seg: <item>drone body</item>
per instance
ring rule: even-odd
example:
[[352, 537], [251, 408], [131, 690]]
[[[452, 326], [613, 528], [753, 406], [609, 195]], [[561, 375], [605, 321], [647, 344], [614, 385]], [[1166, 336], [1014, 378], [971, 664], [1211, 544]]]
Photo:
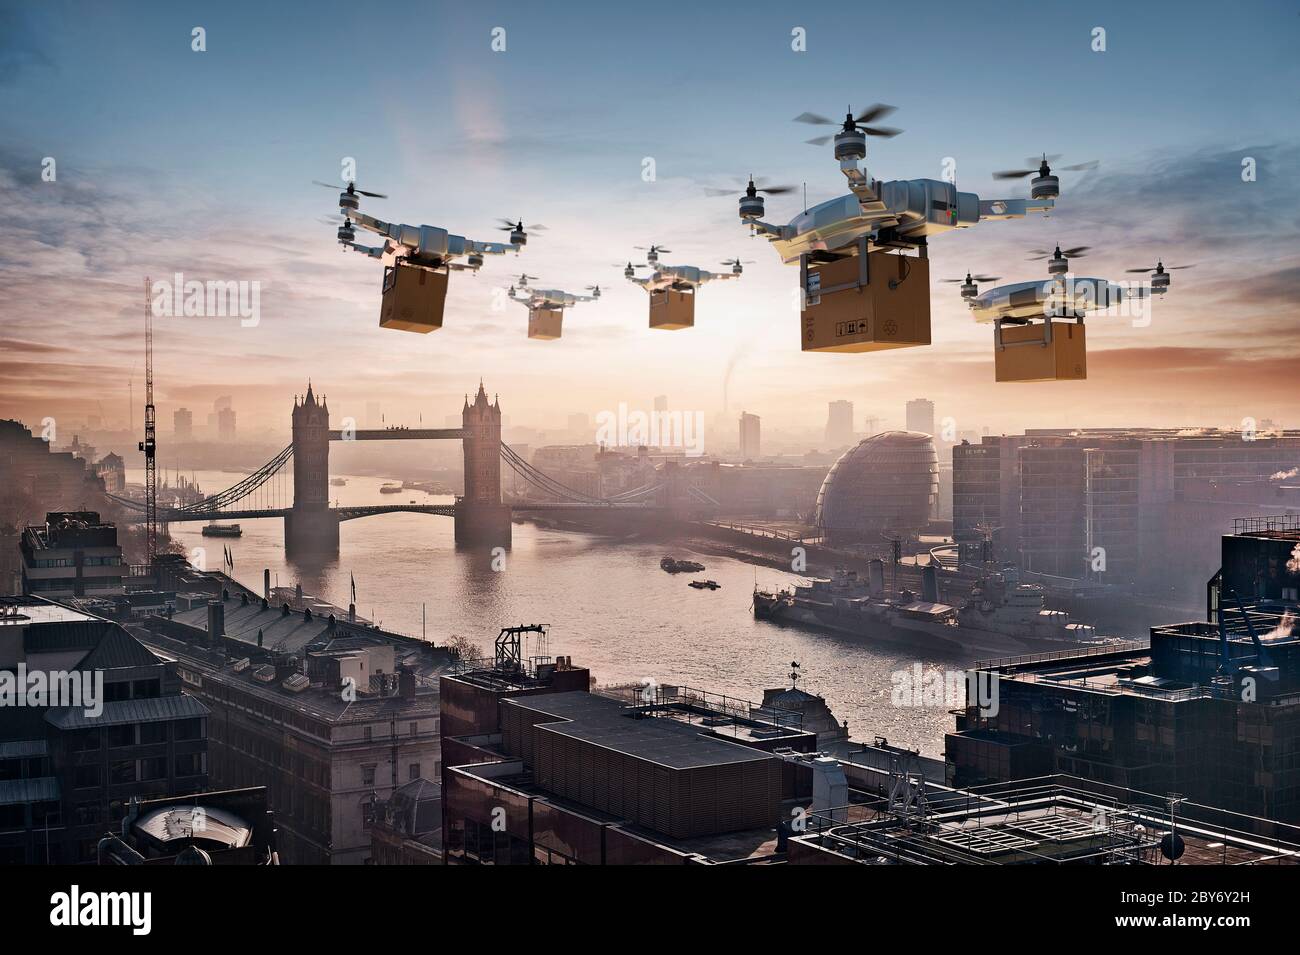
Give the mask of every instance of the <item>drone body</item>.
[[[671, 251], [652, 244], [647, 251], [647, 264], [635, 265], [629, 261], [624, 268], [624, 275], [627, 280], [644, 288], [650, 295], [649, 327], [666, 330], [677, 330], [694, 326], [695, 290], [709, 283], [739, 278], [743, 271], [741, 259], [729, 260], [723, 263], [731, 266], [731, 272], [719, 273], [689, 265], [671, 266], [660, 262], [660, 253]], [[641, 267], [653, 267], [653, 273], [645, 278], [638, 277], [634, 270]]]
[[[1075, 276], [1069, 272], [1069, 258], [1084, 255], [1087, 246], [1063, 251], [1058, 246], [1047, 262], [1048, 279], [1001, 285], [979, 293], [976, 279], [996, 281], [996, 277], [981, 276], [947, 280], [961, 285], [961, 294], [976, 321], [994, 324], [995, 378], [998, 382], [1021, 381], [1078, 380], [1087, 378], [1085, 316], [1121, 308], [1145, 317], [1145, 303], [1168, 289], [1167, 273], [1158, 266], [1151, 285], [1117, 284], [1104, 279]], [[1156, 287], [1155, 275], [1164, 275], [1166, 280]], [[1034, 250], [1041, 258], [1048, 258], [1043, 250]]]
[[[342, 217], [336, 236], [341, 246], [380, 260], [385, 265], [381, 327], [426, 333], [441, 328], [448, 274], [452, 271], [477, 272], [484, 264], [485, 256], [518, 252], [527, 244], [528, 234], [523, 222], [504, 219], [500, 230], [510, 232], [508, 243], [473, 240], [436, 226], [386, 222], [359, 211], [360, 196], [387, 198], [380, 194], [357, 189], [354, 181], [350, 181], [339, 195], [339, 210]], [[366, 246], [356, 242], [356, 226], [383, 237], [381, 246]], [[545, 226], [529, 226], [533, 230], [544, 230]], [[317, 181], [317, 185], [333, 188], [330, 184]]]
[[521, 274], [518, 285], [524, 294], [519, 294], [513, 285], [507, 293], [511, 299], [525, 306], [529, 313], [528, 337], [541, 340], [554, 340], [561, 337], [564, 310], [578, 303], [598, 301], [601, 294], [599, 286], [589, 286], [590, 295], [569, 293], [562, 290], [535, 288], [528, 284], [533, 277]]
[[[1045, 156], [1038, 168], [997, 173], [1001, 179], [1033, 175], [1029, 198], [984, 200], [974, 193], [958, 191], [954, 183], [931, 179], [884, 181], [873, 179], [864, 166], [868, 136], [893, 137], [899, 130], [868, 125], [894, 109], [879, 103], [855, 116], [849, 111], [837, 133], [808, 141], [818, 147], [834, 140], [833, 152], [851, 192], [809, 208], [782, 226], [763, 221], [765, 194], [789, 192], [792, 187], [762, 187], [751, 177], [739, 201], [739, 216], [752, 232], [769, 240], [784, 264], [800, 264], [804, 297], [801, 318], [802, 350], [835, 352], [875, 350], [930, 344], [927, 251], [929, 237], [975, 225], [984, 220], [1018, 218], [1051, 211], [1060, 191], [1059, 177], [1053, 175]], [[916, 253], [900, 264], [875, 259], [883, 252]], [[836, 125], [831, 119], [807, 113], [795, 118], [797, 122]], [[897, 295], [909, 278], [927, 287], [923, 296], [914, 286]], [[844, 262], [857, 257], [858, 266]]]

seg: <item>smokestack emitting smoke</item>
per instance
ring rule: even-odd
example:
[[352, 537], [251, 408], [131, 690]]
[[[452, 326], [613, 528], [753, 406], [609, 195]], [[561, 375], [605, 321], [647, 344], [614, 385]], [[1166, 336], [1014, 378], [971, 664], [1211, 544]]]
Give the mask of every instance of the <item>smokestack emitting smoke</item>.
[[1300, 467], [1284, 471], [1279, 471], [1273, 474], [1270, 479], [1274, 481], [1285, 480], [1297, 477], [1300, 473]]
[[1294, 547], [1286, 566], [1288, 572], [1292, 574], [1300, 574], [1300, 543]]

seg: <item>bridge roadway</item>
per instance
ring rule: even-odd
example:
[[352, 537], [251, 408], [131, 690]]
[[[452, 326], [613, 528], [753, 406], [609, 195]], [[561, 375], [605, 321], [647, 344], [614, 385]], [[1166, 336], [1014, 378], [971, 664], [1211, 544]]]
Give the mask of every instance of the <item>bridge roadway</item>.
[[361, 440], [462, 440], [468, 437], [468, 429], [462, 428], [426, 429], [387, 428], [383, 429], [355, 429], [350, 431], [346, 437], [344, 430], [329, 430], [329, 441]]
[[[292, 513], [292, 508], [236, 509], [210, 511], [160, 511], [158, 518], [160, 523], [171, 523], [218, 520], [249, 520], [263, 518], [286, 517]], [[510, 505], [512, 513], [555, 512], [592, 513], [614, 510], [627, 511], [641, 511], [652, 510], [657, 506], [652, 503], [633, 502], [599, 503], [540, 502]], [[420, 505], [416, 504], [394, 504], [390, 505], [364, 505], [329, 508], [342, 521], [383, 514], [403, 512], [447, 516], [454, 516], [455, 504]], [[132, 521], [144, 521], [144, 513], [130, 514]]]

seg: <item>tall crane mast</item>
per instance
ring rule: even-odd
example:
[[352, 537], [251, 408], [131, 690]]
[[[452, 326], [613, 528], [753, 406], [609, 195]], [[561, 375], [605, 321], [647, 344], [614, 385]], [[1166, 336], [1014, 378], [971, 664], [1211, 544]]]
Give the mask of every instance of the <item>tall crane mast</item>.
[[157, 556], [158, 533], [157, 514], [156, 435], [156, 426], [153, 387], [153, 320], [151, 279], [146, 276], [144, 285], [145, 297], [145, 360], [146, 380], [145, 437], [138, 447], [145, 454], [146, 528], [146, 551], [148, 564], [152, 573]]

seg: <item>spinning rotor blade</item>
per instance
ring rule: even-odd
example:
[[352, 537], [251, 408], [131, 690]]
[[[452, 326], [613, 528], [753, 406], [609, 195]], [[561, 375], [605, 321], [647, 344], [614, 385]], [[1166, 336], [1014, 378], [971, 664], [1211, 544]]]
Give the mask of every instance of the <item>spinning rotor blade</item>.
[[[1126, 272], [1130, 273], [1153, 272], [1162, 266], [1155, 266], [1157, 267], [1135, 268], [1127, 269]], [[1168, 271], [1192, 268], [1195, 264], [1190, 265], [1176, 266], [1163, 266], [1164, 271]]]
[[814, 114], [809, 112], [804, 112], [792, 120], [794, 121], [808, 124], [819, 125], [839, 125], [838, 121], [827, 118], [818, 114]]
[[1098, 159], [1059, 168], [1065, 171], [1088, 171], [1097, 168], [1101, 162]]
[[1011, 179], [1022, 178], [1029, 175], [1038, 173], [1038, 167], [1030, 169], [1016, 170], [1007, 170], [997, 171], [992, 174], [993, 179]]
[[374, 198], [388, 198], [388, 195], [366, 191], [355, 187], [355, 182], [350, 182], [343, 186], [324, 182], [317, 180], [312, 180], [313, 184], [342, 192], [346, 192], [350, 191], [357, 194]]
[[865, 135], [876, 137], [891, 138], [900, 134], [903, 130], [889, 127], [874, 127], [860, 126], [859, 128]]
[[885, 104], [876, 103], [864, 110], [854, 117], [855, 124], [863, 124], [870, 123], [895, 111], [896, 107]]
[[834, 136], [828, 135], [817, 137], [805, 141], [806, 144], [817, 146], [823, 146], [832, 140]]

